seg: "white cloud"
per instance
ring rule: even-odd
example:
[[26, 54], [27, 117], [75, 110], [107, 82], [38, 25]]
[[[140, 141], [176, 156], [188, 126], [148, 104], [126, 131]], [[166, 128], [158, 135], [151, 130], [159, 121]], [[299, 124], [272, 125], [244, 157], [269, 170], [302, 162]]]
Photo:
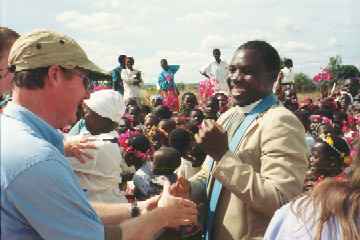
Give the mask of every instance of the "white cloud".
[[330, 48], [336, 47], [340, 47], [341, 45], [336, 37], [330, 37], [327, 42], [327, 47]]
[[301, 30], [301, 28], [299, 24], [294, 22], [288, 18], [284, 17], [281, 17], [276, 20], [276, 26], [278, 30], [287, 33], [293, 33], [300, 32]]
[[280, 48], [285, 52], [299, 52], [303, 51], [304, 52], [312, 51], [316, 48], [312, 45], [304, 42], [296, 41], [289, 41], [282, 44], [280, 44]]
[[56, 20], [61, 23], [62, 23], [67, 27], [75, 30], [84, 29], [88, 31], [96, 31], [101, 32], [106, 31], [123, 30], [124, 26], [123, 24], [116, 24], [124, 21], [120, 15], [112, 13], [106, 12], [97, 12], [89, 14], [83, 14], [77, 11], [73, 10], [74, 11], [67, 11], [60, 14], [56, 16]]
[[218, 35], [207, 35], [202, 41], [200, 45], [202, 50], [207, 50], [215, 48], [219, 48], [221, 49], [225, 48], [229, 48], [231, 45], [229, 40], [222, 36]]
[[144, 35], [149, 33], [149, 30], [139, 25], [124, 24], [129, 20], [121, 16], [121, 14], [101, 11], [87, 14], [84, 14], [74, 10], [71, 11], [66, 11], [62, 13], [57, 15], [55, 18], [57, 22], [64, 24], [65, 27], [73, 30], [77, 30], [82, 31], [85, 29], [87, 30], [85, 31], [105, 34], [109, 34], [113, 35], [118, 33], [125, 34]]
[[201, 25], [213, 23], [220, 23], [229, 19], [229, 15], [223, 12], [217, 12], [206, 10], [207, 11], [199, 12], [193, 12], [188, 14], [184, 16], [178, 17], [177, 16], [176, 21], [180, 23], [191, 24]]

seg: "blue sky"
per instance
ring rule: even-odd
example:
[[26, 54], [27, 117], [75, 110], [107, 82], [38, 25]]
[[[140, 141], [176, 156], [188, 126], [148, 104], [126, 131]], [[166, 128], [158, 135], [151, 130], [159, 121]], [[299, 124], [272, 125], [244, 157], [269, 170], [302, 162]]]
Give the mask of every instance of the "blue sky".
[[23, 34], [36, 29], [51, 29], [65, 33], [77, 40], [93, 61], [109, 71], [117, 65], [117, 55], [124, 53], [135, 58], [135, 68], [142, 71], [145, 82], [155, 82], [160, 71], [159, 60], [166, 57], [170, 64], [180, 64], [181, 68], [176, 77], [177, 82], [197, 82], [202, 78], [198, 71], [212, 60], [212, 49], [216, 47], [222, 50], [224, 60], [229, 62], [235, 49], [246, 41], [256, 39], [266, 40], [277, 48], [281, 56], [293, 58], [296, 72], [304, 72], [311, 77], [326, 65], [330, 56], [341, 55], [344, 64], [352, 64], [360, 68], [360, 19], [359, 14], [360, 0], [305, 0], [297, 1], [275, 0], [195, 0], [171, 1], [149, 0], [145, 1], [101, 0], [70, 0], [56, 1], [34, 0], [30, 1], [20, 0], [0, 0], [0, 24], [14, 29]]

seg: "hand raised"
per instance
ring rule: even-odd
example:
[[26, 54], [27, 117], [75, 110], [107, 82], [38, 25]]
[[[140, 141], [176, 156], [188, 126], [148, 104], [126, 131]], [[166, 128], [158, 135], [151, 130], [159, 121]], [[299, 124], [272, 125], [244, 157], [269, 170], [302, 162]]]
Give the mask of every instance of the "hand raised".
[[203, 127], [199, 130], [198, 134], [195, 135], [195, 139], [198, 144], [200, 144], [201, 148], [216, 161], [220, 160], [223, 155], [225, 154], [228, 149], [228, 138], [227, 133], [221, 126], [217, 124], [214, 120], [206, 119], [203, 123]]

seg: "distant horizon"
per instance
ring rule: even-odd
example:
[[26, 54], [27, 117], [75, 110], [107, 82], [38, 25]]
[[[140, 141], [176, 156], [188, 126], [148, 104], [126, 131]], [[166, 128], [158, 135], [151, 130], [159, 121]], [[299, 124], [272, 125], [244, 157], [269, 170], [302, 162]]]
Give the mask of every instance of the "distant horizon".
[[123, 54], [135, 57], [135, 68], [142, 71], [145, 82], [155, 84], [161, 70], [159, 60], [167, 57], [169, 64], [177, 64], [181, 66], [175, 77], [175, 82], [197, 83], [203, 78], [198, 71], [213, 61], [212, 48], [219, 48], [222, 53], [222, 59], [229, 63], [233, 53], [243, 42], [256, 39], [268, 41], [277, 49], [281, 57], [291, 58], [294, 63], [294, 71], [304, 73], [311, 78], [327, 65], [330, 57], [341, 55], [344, 64], [353, 65], [360, 69], [360, 19], [358, 15], [360, 0], [307, 0], [299, 1], [273, 0], [255, 0], [251, 1], [239, 0], [228, 0], [225, 5], [223, 0], [213, 0], [210, 5], [207, 0], [177, 1], [166, 4], [158, 0], [149, 1], [101, 0], [94, 1], [86, 0], [68, 0], [55, 2], [43, 0], [30, 1], [14, 0], [0, 0], [0, 25], [10, 27], [23, 35], [35, 29], [49, 29], [67, 34], [75, 39], [84, 49], [92, 61], [101, 67], [109, 71], [116, 67], [118, 55]]

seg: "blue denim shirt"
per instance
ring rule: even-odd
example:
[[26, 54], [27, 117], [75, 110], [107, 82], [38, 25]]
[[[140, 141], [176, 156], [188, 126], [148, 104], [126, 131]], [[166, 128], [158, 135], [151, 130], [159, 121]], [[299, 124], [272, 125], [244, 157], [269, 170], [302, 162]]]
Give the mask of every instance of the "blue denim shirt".
[[10, 102], [1, 117], [1, 239], [11, 240], [18, 239], [104, 239], [104, 227], [87, 200], [86, 196], [79, 185], [78, 180], [69, 163], [63, 154], [63, 139], [61, 134], [47, 123], [25, 108]]

